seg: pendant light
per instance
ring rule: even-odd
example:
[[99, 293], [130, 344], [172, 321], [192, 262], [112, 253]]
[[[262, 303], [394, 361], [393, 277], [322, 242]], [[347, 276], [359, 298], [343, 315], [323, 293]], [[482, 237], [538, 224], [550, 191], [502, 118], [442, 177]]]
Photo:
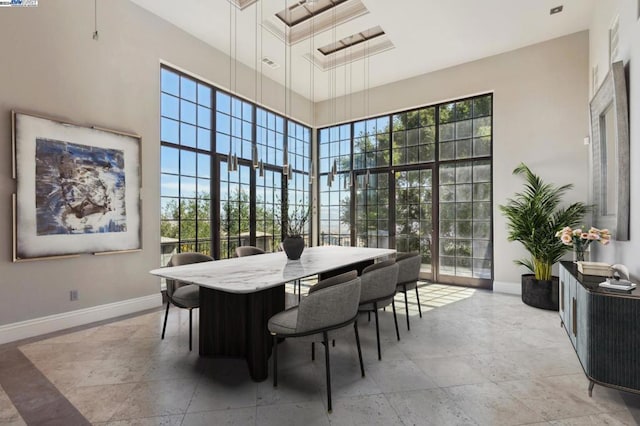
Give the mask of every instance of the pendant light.
[[[237, 16], [236, 9], [233, 3], [230, 0], [229, 5], [229, 89], [232, 93], [236, 93], [237, 85]], [[233, 134], [230, 139], [230, 149], [228, 159], [228, 172], [234, 172], [238, 170], [238, 163], [235, 139]]]

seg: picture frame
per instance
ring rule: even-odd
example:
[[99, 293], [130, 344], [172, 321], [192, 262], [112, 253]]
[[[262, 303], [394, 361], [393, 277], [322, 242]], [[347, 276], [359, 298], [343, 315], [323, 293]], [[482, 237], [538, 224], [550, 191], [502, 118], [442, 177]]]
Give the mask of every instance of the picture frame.
[[141, 136], [97, 127], [88, 127], [12, 110], [12, 154], [13, 177], [17, 183], [13, 200], [13, 262], [19, 261], [70, 257], [86, 253], [97, 254], [141, 250], [141, 173]]

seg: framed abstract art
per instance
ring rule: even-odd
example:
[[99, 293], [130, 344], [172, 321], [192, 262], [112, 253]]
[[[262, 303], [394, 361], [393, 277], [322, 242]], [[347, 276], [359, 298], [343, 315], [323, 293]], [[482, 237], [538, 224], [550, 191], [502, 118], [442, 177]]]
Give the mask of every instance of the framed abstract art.
[[140, 137], [105, 129], [85, 127], [13, 111], [12, 115], [13, 143], [13, 176], [17, 181], [17, 191], [13, 199], [14, 231], [14, 261], [76, 255], [83, 253], [100, 253], [141, 249], [140, 156]]

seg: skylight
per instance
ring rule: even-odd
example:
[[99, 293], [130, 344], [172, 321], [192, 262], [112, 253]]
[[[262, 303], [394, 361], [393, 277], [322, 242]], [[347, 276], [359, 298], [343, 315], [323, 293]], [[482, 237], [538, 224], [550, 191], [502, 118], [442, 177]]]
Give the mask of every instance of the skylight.
[[348, 0], [318, 0], [314, 1], [306, 0], [301, 0], [276, 14], [276, 16], [290, 28], [301, 23], [313, 17], [333, 8], [342, 3], [344, 3]]
[[326, 56], [339, 51], [369, 40], [376, 38], [385, 34], [384, 30], [380, 26], [376, 26], [344, 38], [336, 42], [320, 47], [318, 50]]

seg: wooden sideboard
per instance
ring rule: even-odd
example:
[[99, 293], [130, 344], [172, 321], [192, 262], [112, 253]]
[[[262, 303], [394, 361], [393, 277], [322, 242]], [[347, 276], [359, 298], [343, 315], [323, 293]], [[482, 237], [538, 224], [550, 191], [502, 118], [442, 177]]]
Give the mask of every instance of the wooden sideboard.
[[561, 322], [569, 336], [586, 376], [590, 380], [589, 389], [590, 397], [595, 383], [634, 393], [640, 393], [640, 289], [629, 292], [623, 292], [604, 289], [597, 285], [606, 278], [597, 276], [584, 275], [578, 272], [576, 264], [570, 262], [560, 262], [560, 306], [559, 311]]

